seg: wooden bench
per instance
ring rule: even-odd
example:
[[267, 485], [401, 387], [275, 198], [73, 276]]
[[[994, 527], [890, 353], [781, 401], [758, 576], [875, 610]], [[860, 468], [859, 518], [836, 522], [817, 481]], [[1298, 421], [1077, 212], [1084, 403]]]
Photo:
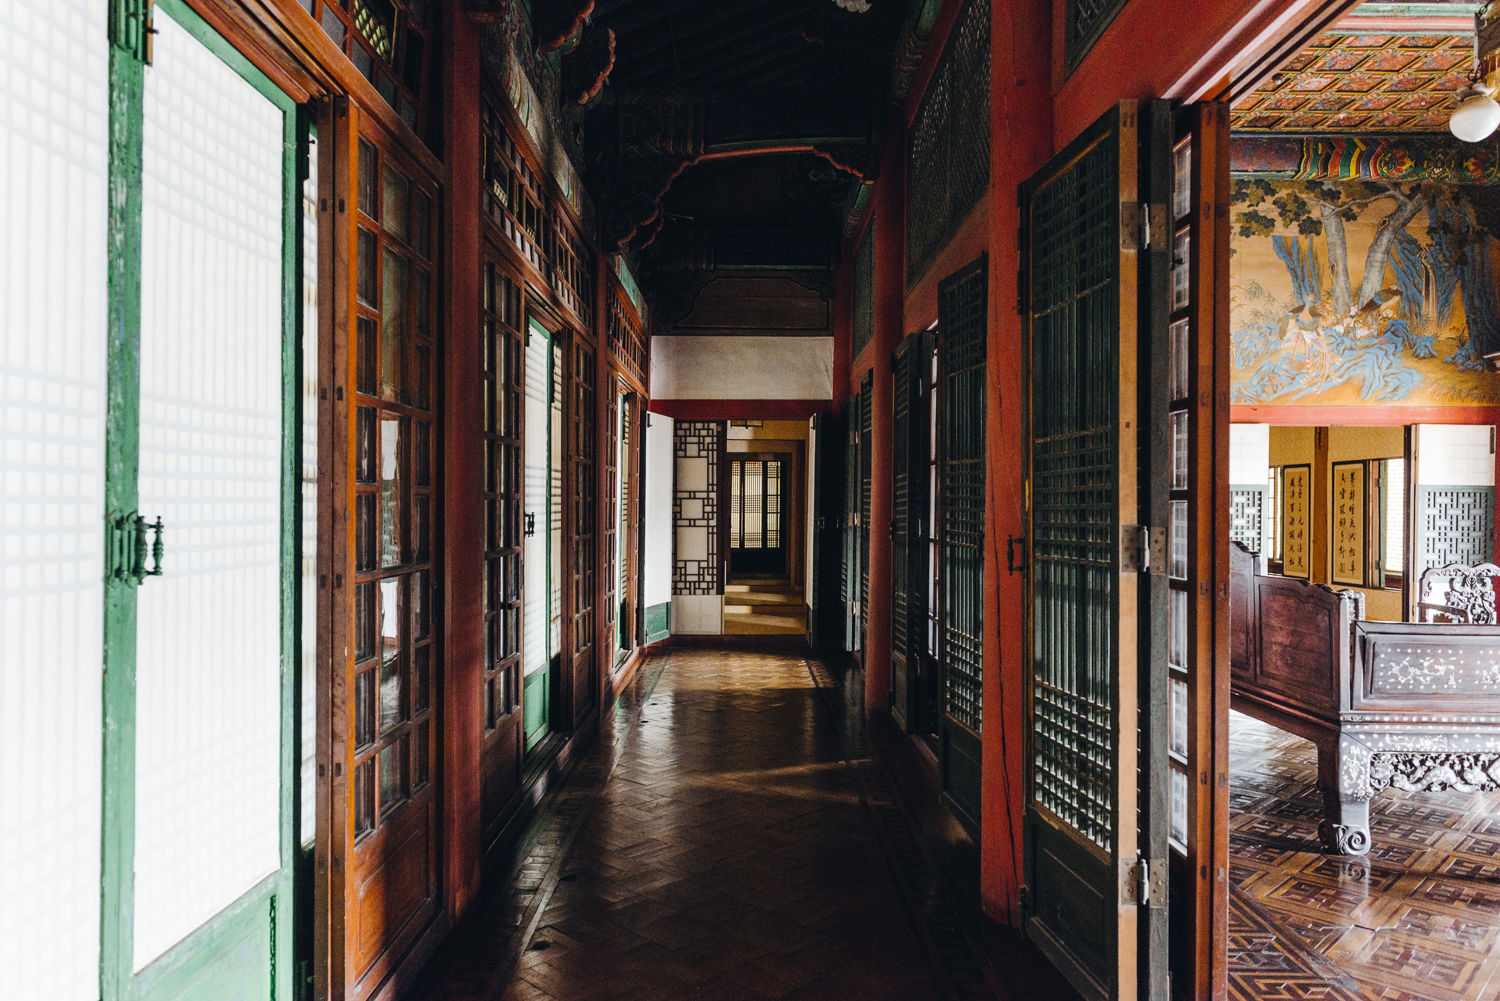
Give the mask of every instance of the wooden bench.
[[1234, 709], [1314, 742], [1318, 756], [1318, 785], [1325, 803], [1320, 838], [1331, 852], [1362, 855], [1370, 849], [1369, 803], [1381, 789], [1478, 791], [1500, 788], [1500, 626], [1364, 621], [1362, 593], [1257, 573], [1257, 556], [1232, 542], [1230, 597], [1231, 702]]

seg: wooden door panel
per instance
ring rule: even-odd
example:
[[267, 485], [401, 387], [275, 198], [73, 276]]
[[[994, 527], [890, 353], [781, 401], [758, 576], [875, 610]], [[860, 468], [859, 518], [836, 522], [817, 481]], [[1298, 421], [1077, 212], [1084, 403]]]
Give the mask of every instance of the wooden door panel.
[[945, 803], [972, 829], [978, 831], [982, 777], [982, 663], [985, 487], [986, 483], [985, 413], [988, 288], [987, 258], [982, 258], [941, 282], [939, 293], [940, 452], [939, 569], [940, 582], [938, 655], [940, 663], [939, 763]]
[[480, 775], [482, 846], [487, 849], [493, 843], [521, 785], [520, 683], [521, 661], [521, 558], [523, 534], [522, 490], [523, 298], [521, 278], [487, 241], [483, 254], [481, 305], [484, 396], [485, 539], [484, 567], [485, 667], [481, 678], [484, 733]]
[[434, 820], [441, 736], [435, 698], [442, 681], [435, 615], [439, 590], [434, 513], [440, 509], [435, 462], [439, 447], [435, 376], [439, 356], [436, 303], [437, 186], [379, 128], [350, 105], [335, 117], [335, 155], [345, 159], [336, 169], [348, 213], [335, 235], [336, 320], [347, 343], [344, 383], [351, 391], [340, 417], [347, 429], [338, 484], [330, 493], [343, 499], [351, 527], [330, 559], [353, 584], [342, 589], [348, 658], [336, 667], [329, 752], [333, 759], [332, 812], [339, 818], [329, 831], [334, 873], [344, 874], [331, 888], [331, 927], [344, 930], [329, 988], [337, 996], [369, 998], [407, 957], [437, 916], [437, 834]]
[[[1233, 621], [1248, 631], [1249, 616], [1230, 608], [1230, 497], [1228, 483], [1228, 113], [1224, 104], [1202, 104], [1179, 108], [1175, 115], [1166, 202], [1172, 237], [1164, 309], [1168, 331], [1168, 422], [1178, 440], [1169, 444], [1173, 455], [1187, 460], [1171, 474], [1168, 552], [1174, 554], [1169, 572], [1168, 677], [1171, 722], [1169, 744], [1170, 963], [1174, 995], [1186, 999], [1221, 997], [1227, 994], [1228, 828], [1228, 712], [1231, 673], [1229, 631]], [[1254, 600], [1247, 586], [1241, 600]]]
[[1138, 430], [1150, 411], [1152, 364], [1160, 362], [1151, 336], [1139, 332], [1141, 239], [1127, 225], [1138, 204], [1138, 108], [1128, 101], [1105, 116], [1023, 185], [1023, 296], [1029, 377], [1028, 663], [1031, 668], [1027, 713], [1030, 757], [1025, 819], [1026, 931], [1087, 999], [1163, 998], [1166, 984], [1164, 883], [1166, 823], [1153, 792], [1165, 763], [1165, 714], [1153, 703], [1158, 682], [1159, 594], [1166, 585], [1160, 566], [1146, 573], [1154, 503], [1161, 444]]

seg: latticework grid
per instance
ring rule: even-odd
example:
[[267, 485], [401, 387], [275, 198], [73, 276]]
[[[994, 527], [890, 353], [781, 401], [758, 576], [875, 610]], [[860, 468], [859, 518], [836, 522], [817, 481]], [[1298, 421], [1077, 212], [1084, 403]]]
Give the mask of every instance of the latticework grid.
[[873, 338], [874, 326], [874, 281], [875, 265], [874, 222], [873, 218], [866, 228], [856, 250], [854, 265], [854, 280], [852, 314], [853, 324], [853, 358], [858, 359]]
[[1029, 213], [1031, 242], [1030, 283], [1033, 436], [1033, 796], [1035, 801], [1107, 851], [1112, 841], [1113, 783], [1113, 635], [1117, 393], [1116, 139], [1102, 139], [1073, 166], [1035, 194]]
[[[725, 446], [723, 427], [720, 423], [711, 421], [677, 421], [674, 426], [674, 453], [677, 465], [677, 481], [674, 496], [674, 523], [679, 546], [674, 559], [673, 590], [674, 595], [713, 595], [721, 593], [718, 556], [718, 477]], [[680, 546], [687, 535], [702, 535], [702, 557], [686, 556]]]
[[1067, 64], [1070, 69], [1078, 65], [1094, 42], [1124, 6], [1127, 0], [1068, 0], [1066, 7], [1066, 20], [1065, 35]]
[[990, 50], [990, 0], [970, 0], [961, 14], [912, 126], [908, 165], [907, 228], [907, 279], [909, 283], [921, 276], [988, 187], [990, 150], [989, 116]]
[[987, 274], [982, 264], [945, 283], [940, 294], [941, 361], [944, 384], [942, 423], [943, 461], [941, 473], [943, 589], [941, 647], [943, 666], [943, 713], [977, 735], [982, 733], [982, 644], [985, 463], [985, 395]]

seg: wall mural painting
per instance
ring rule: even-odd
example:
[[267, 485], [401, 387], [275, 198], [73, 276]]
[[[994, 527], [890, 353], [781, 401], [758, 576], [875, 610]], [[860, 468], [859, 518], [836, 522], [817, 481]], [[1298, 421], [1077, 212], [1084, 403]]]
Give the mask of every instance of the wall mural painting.
[[1500, 404], [1500, 378], [1489, 356], [1500, 358], [1500, 314], [1497, 310], [1496, 266], [1500, 264], [1500, 188], [1386, 181], [1278, 180], [1237, 176], [1233, 186], [1231, 319], [1234, 404], [1319, 405], [1475, 406]]

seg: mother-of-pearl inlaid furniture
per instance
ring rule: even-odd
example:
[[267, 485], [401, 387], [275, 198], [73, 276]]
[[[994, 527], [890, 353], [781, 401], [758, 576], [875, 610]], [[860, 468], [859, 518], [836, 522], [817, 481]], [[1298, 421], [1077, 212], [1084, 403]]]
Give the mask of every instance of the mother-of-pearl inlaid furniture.
[[1232, 708], [1314, 742], [1318, 755], [1318, 784], [1325, 800], [1320, 835], [1329, 851], [1359, 855], [1370, 849], [1369, 804], [1383, 789], [1476, 791], [1500, 788], [1500, 625], [1445, 622], [1379, 622], [1363, 620], [1363, 594], [1257, 572], [1258, 556], [1231, 542], [1230, 639]]

